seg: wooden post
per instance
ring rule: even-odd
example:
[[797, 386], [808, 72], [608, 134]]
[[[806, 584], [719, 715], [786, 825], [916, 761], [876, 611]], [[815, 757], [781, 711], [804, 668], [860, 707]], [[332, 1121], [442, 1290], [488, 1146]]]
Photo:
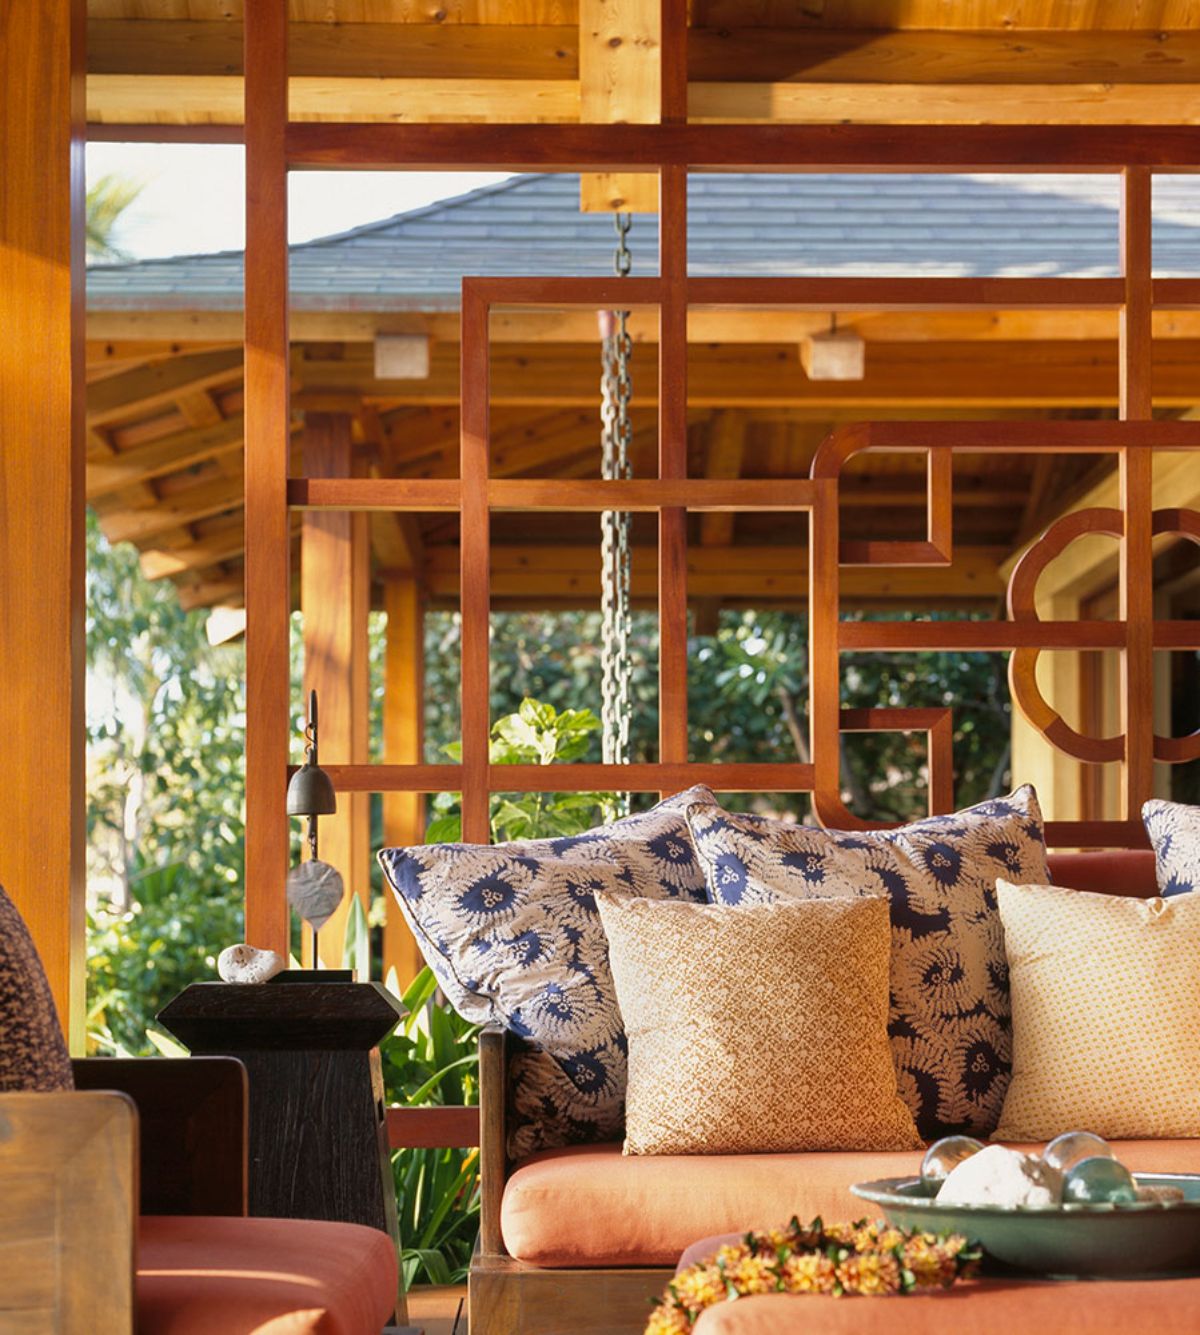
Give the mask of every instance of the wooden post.
[[85, 538], [84, 485], [83, 165], [84, 5], [81, 0], [5, 5], [0, 43], [0, 339], [5, 350], [0, 392], [0, 781], [6, 797], [0, 839], [0, 879], [30, 925], [74, 1051], [82, 1051], [85, 1012], [84, 605]]
[[[384, 604], [387, 617], [387, 639], [383, 719], [385, 762], [389, 764], [420, 763], [423, 759], [424, 725], [424, 598], [418, 575], [405, 572], [390, 576], [384, 582]], [[385, 890], [386, 901], [383, 952], [384, 980], [394, 967], [402, 987], [407, 985], [424, 964], [416, 942], [390, 892]], [[383, 796], [383, 838], [386, 846], [405, 846], [423, 843], [425, 824], [425, 799], [421, 793], [390, 792]]]
[[246, 8], [244, 31], [245, 49], [246, 235], [245, 268], [245, 561], [247, 709], [246, 766], [246, 939], [252, 944], [287, 954], [290, 924], [284, 892], [290, 830], [285, 812], [287, 755], [290, 736], [290, 523], [286, 492], [290, 421], [288, 337], [287, 166], [286, 154], [288, 17], [286, 0], [259, 0]]
[[[1140, 441], [1126, 446], [1120, 454], [1120, 497], [1125, 520], [1121, 546], [1120, 616], [1126, 621], [1126, 641], [1122, 654], [1122, 729], [1126, 738], [1122, 782], [1122, 817], [1131, 821], [1140, 819], [1141, 805], [1153, 795], [1154, 706], [1152, 501], [1153, 481], [1153, 452]], [[1152, 331], [1151, 174], [1148, 168], [1126, 168], [1122, 175], [1121, 212], [1121, 258], [1126, 294], [1120, 315], [1119, 399], [1121, 419], [1148, 421], [1152, 416]]]
[[[320, 706], [320, 760], [328, 764], [360, 764], [369, 761], [369, 665], [368, 622], [370, 590], [368, 515], [343, 511], [317, 511], [304, 513], [301, 540], [301, 600], [304, 654], [304, 699], [312, 688], [318, 691]], [[361, 792], [338, 794], [338, 812], [320, 820], [320, 857], [340, 871], [350, 892], [369, 904], [370, 864], [369, 795]], [[350, 475], [352, 458], [351, 417], [343, 413], [308, 413], [303, 442], [304, 474], [309, 477], [345, 477]], [[350, 894], [320, 934], [322, 960], [330, 967], [341, 967]]]

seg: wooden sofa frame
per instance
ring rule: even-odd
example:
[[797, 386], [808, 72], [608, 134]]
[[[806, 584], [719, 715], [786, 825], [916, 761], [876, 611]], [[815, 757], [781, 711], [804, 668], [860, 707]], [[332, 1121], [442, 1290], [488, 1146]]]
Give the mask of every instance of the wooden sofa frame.
[[75, 1092], [0, 1095], [0, 1328], [12, 1334], [87, 1331], [92, 1335], [130, 1335], [134, 1331], [137, 1227], [140, 1214], [245, 1215], [247, 1194], [246, 1077], [241, 1063], [225, 1057], [186, 1059], [91, 1059], [74, 1062]]
[[482, 1197], [480, 1239], [470, 1267], [468, 1290], [470, 1335], [573, 1335], [585, 1330], [591, 1335], [625, 1335], [644, 1326], [652, 1299], [658, 1296], [674, 1272], [664, 1268], [593, 1268], [549, 1269], [523, 1263], [507, 1254], [501, 1234], [501, 1203], [510, 1167], [507, 1151], [507, 1121], [508, 1057], [521, 1040], [499, 1028], [483, 1030], [479, 1040], [480, 1080], [480, 1163]]

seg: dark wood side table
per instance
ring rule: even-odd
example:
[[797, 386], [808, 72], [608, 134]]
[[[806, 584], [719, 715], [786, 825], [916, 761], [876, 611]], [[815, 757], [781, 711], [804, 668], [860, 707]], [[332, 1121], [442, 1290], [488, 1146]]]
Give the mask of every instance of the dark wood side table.
[[[196, 1055], [230, 1055], [246, 1065], [249, 1085], [249, 1214], [258, 1216], [317, 1219], [365, 1224], [388, 1232], [399, 1251], [400, 1241], [378, 1044], [405, 1014], [402, 1004], [379, 983], [302, 982], [250, 985], [215, 982], [190, 985], [158, 1014], [158, 1020]], [[404, 1321], [403, 1286], [398, 1311]]]

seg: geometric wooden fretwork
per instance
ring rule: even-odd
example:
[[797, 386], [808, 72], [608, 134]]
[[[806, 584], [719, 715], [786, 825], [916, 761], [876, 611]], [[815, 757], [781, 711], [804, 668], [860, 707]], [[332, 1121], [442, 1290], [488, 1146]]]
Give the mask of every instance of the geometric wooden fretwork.
[[[1194, 131], [1186, 128], [1057, 126], [703, 125], [687, 123], [686, 17], [681, 0], [662, 0], [659, 124], [627, 125], [366, 124], [287, 123], [285, 0], [246, 6], [247, 275], [246, 279], [247, 927], [250, 940], [282, 951], [287, 946], [285, 785], [288, 744], [288, 508], [443, 513], [459, 519], [462, 638], [461, 764], [326, 765], [341, 791], [462, 793], [464, 838], [486, 842], [492, 793], [577, 790], [672, 792], [697, 782], [725, 791], [808, 792], [824, 823], [853, 828], [864, 824], [844, 803], [839, 741], [844, 730], [901, 729], [929, 737], [929, 805], [940, 812], [953, 805], [950, 710], [843, 710], [841, 656], [859, 650], [1012, 651], [1015, 703], [1052, 742], [1085, 759], [1118, 763], [1122, 776], [1121, 820], [1049, 823], [1048, 840], [1060, 846], [1144, 844], [1139, 807], [1151, 795], [1154, 760], [1185, 760], [1200, 753], [1200, 739], [1155, 739], [1151, 702], [1155, 650], [1200, 648], [1200, 624], [1153, 619], [1153, 538], [1155, 531], [1198, 539], [1200, 517], [1153, 509], [1153, 458], [1166, 451], [1200, 451], [1200, 422], [1152, 420], [1152, 312], [1200, 308], [1200, 282], [1151, 277], [1150, 174], [1195, 169]], [[461, 458], [457, 479], [288, 478], [288, 326], [286, 260], [287, 170], [434, 168], [658, 173], [660, 259], [656, 276], [620, 278], [470, 277], [461, 288]], [[836, 429], [818, 450], [808, 476], [765, 480], [688, 476], [688, 312], [773, 308], [792, 311], [1108, 310], [1120, 320], [1120, 421], [866, 422]], [[1083, 170], [1116, 176], [1122, 190], [1120, 275], [1099, 278], [781, 277], [688, 274], [688, 171], [950, 171], [969, 170], [1037, 172]], [[489, 762], [490, 528], [496, 512], [653, 513], [658, 524], [659, 745], [656, 763], [495, 766]], [[688, 759], [688, 512], [720, 513], [788, 511], [808, 526], [810, 763], [718, 764]], [[658, 321], [658, 456], [655, 474], [626, 481], [494, 477], [490, 475], [489, 322], [494, 310], [603, 310], [649, 310]], [[842, 575], [909, 566], [946, 566], [953, 561], [953, 455], [1111, 455], [1120, 479], [1120, 506], [1063, 519], [1036, 542], [1013, 576], [1010, 615], [994, 620], [854, 621], [840, 617]], [[863, 451], [919, 451], [927, 456], [927, 520], [922, 540], [842, 542], [838, 529], [843, 465]], [[1039, 701], [1032, 678], [1039, 650], [1118, 650], [1121, 663], [1121, 736], [1092, 740], [1068, 729]], [[1041, 621], [1032, 604], [1037, 575], [1059, 546], [1081, 531], [1109, 531], [1119, 543], [1120, 611], [1114, 621]]]

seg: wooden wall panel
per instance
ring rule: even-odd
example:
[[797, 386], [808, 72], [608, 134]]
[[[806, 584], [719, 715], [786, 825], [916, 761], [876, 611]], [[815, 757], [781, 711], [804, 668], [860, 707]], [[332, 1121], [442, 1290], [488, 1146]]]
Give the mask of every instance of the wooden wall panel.
[[84, 0], [5, 5], [0, 30], [0, 495], [0, 786], [6, 798], [0, 837], [0, 877], [29, 923], [75, 1049], [81, 1048], [84, 1018], [84, 566], [83, 90]]

